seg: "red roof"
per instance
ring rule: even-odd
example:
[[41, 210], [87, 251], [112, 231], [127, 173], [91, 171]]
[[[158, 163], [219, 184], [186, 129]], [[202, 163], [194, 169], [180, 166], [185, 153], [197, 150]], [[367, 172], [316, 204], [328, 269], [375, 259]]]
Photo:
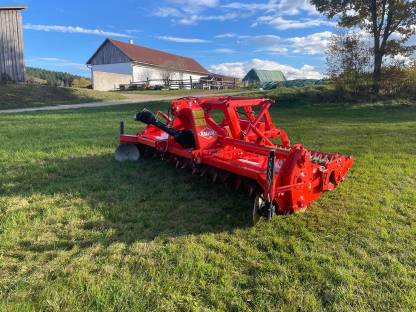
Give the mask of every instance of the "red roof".
[[129, 43], [119, 41], [111, 39], [106, 39], [118, 48], [128, 57], [133, 61], [141, 63], [155, 65], [163, 67], [169, 67], [175, 69], [192, 72], [199, 73], [207, 74], [209, 73], [205, 68], [192, 58], [180, 56], [173, 54], [137, 45]]

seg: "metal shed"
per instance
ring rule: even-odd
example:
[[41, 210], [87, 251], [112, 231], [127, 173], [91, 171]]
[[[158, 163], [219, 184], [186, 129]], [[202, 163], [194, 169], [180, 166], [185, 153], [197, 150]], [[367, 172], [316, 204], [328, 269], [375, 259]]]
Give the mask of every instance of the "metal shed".
[[261, 70], [252, 68], [246, 75], [243, 79], [245, 86], [256, 85], [258, 85], [270, 82], [279, 82], [286, 81], [286, 79], [282, 71], [276, 70]]
[[21, 11], [27, 8], [26, 6], [0, 6], [0, 81], [4, 80], [8, 81], [25, 82], [25, 69], [23, 53], [23, 45], [22, 20]]

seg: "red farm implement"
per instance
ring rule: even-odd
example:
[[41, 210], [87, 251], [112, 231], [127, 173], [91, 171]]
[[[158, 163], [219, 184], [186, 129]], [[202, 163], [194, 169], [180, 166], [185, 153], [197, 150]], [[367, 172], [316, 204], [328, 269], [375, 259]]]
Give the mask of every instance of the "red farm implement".
[[307, 150], [300, 144], [291, 145], [287, 133], [273, 124], [269, 111], [273, 102], [268, 98], [214, 97], [212, 98], [184, 98], [172, 101], [169, 113], [157, 112], [156, 116], [146, 109], [135, 115], [135, 120], [147, 124], [145, 130], [132, 135], [124, 134], [124, 122], [120, 124], [119, 146], [115, 156], [118, 161], [131, 160], [138, 160], [143, 153], [152, 152], [182, 168], [189, 167], [193, 174], [208, 175], [214, 182], [218, 180], [237, 189], [243, 189], [255, 198], [253, 209], [253, 221], [257, 222], [260, 218], [270, 219], [275, 213], [285, 213], [296, 212], [305, 208], [323, 192], [332, 190], [344, 179], [347, 172], [353, 165], [352, 157], [338, 154]]

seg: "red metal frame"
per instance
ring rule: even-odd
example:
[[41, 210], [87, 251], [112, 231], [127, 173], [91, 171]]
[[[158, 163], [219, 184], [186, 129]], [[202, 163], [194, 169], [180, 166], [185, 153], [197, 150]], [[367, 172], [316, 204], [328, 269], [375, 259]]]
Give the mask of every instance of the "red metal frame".
[[[171, 118], [166, 114], [158, 112], [168, 124], [178, 130], [191, 130], [195, 136], [196, 147], [192, 149], [185, 149], [163, 131], [149, 124], [144, 130], [133, 135], [121, 134], [119, 138], [121, 144], [130, 143], [149, 146], [161, 153], [166, 153], [188, 159], [196, 165], [204, 165], [231, 173], [257, 182], [265, 199], [270, 197], [279, 213], [295, 212], [306, 207], [324, 191], [332, 190], [343, 180], [348, 170], [353, 164], [353, 159], [349, 156], [306, 150], [301, 144], [291, 145], [287, 133], [273, 123], [268, 109], [273, 105], [272, 100], [263, 98], [258, 99], [238, 97], [214, 97], [212, 98], [184, 98], [172, 101], [171, 106]], [[267, 167], [270, 151], [274, 151], [275, 169], [271, 186], [267, 182]], [[216, 122], [213, 115], [223, 114], [222, 122]], [[280, 139], [280, 144], [273, 143], [273, 139]]]

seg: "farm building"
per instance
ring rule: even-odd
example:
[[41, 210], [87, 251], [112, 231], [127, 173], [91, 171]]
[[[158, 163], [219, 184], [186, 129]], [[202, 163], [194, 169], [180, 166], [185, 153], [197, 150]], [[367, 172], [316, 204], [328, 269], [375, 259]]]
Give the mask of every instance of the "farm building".
[[286, 81], [286, 79], [282, 71], [276, 70], [261, 70], [252, 68], [246, 75], [243, 79], [243, 82], [245, 86], [260, 85], [267, 83], [274, 82], [279, 82]]
[[97, 90], [106, 91], [118, 89], [120, 85], [143, 81], [147, 81], [151, 85], [159, 85], [166, 80], [183, 80], [198, 81], [202, 77], [206, 77], [209, 73], [206, 69], [193, 59], [133, 44], [132, 40], [128, 43], [110, 39], [106, 39], [94, 54], [86, 63], [91, 69], [93, 88]]
[[25, 82], [25, 69], [23, 53], [23, 45], [22, 20], [21, 11], [27, 8], [24, 6], [0, 6], [0, 81], [6, 81]]
[[201, 76], [200, 82], [202, 89], [221, 88], [233, 88], [241, 86], [241, 79], [239, 78], [228, 76], [218, 74], [214, 73], [210, 73], [208, 76], [202, 77]]

